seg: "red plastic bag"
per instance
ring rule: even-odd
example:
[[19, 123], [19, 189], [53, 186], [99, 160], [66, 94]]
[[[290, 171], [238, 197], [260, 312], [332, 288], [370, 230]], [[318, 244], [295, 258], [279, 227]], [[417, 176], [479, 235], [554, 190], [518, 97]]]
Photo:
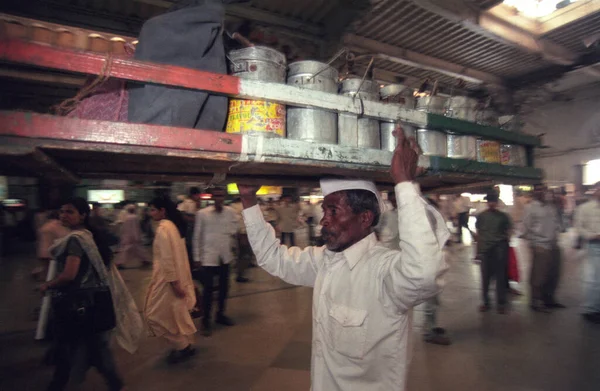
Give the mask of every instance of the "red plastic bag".
[[508, 279], [511, 281], [519, 282], [520, 281], [519, 270], [517, 260], [516, 253], [513, 247], [509, 247], [508, 256]]

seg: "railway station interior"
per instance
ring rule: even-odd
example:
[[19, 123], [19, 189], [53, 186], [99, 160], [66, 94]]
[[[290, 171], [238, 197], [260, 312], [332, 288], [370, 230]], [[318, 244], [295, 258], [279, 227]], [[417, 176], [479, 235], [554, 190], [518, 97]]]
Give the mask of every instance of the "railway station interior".
[[600, 385], [600, 139], [600, 0], [5, 0], [0, 3], [0, 391], [114, 390], [309, 391], [598, 391]]

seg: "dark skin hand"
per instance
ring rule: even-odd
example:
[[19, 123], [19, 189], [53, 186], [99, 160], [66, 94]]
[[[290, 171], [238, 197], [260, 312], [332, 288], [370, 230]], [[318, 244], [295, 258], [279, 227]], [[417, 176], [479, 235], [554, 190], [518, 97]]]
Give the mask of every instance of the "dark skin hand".
[[80, 257], [74, 256], [68, 256], [66, 260], [65, 267], [62, 273], [57, 276], [54, 280], [41, 284], [38, 289], [43, 295], [48, 289], [56, 288], [67, 284], [75, 279], [79, 270], [80, 263], [81, 261]]
[[417, 166], [420, 150], [414, 137], [409, 138], [405, 137], [404, 133], [401, 127], [399, 126], [394, 130], [393, 134], [397, 139], [397, 145], [392, 160], [390, 170], [390, 174], [396, 185], [402, 182], [410, 182], [423, 172], [423, 169]]
[[[418, 167], [418, 157], [421, 152], [414, 137], [409, 138], [405, 137], [404, 133], [400, 125], [392, 133], [397, 139], [397, 146], [394, 152], [390, 168], [390, 174], [395, 184], [412, 181], [425, 170], [422, 168]], [[257, 204], [256, 192], [260, 189], [260, 185], [237, 184], [244, 209], [249, 208]]]

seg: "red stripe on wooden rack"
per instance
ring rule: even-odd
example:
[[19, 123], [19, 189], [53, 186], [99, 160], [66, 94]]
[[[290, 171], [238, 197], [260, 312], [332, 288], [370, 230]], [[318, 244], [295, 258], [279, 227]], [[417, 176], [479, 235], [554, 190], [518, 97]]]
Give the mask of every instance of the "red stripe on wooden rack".
[[88, 74], [109, 76], [122, 79], [166, 85], [184, 87], [192, 89], [210, 91], [225, 95], [239, 95], [240, 86], [240, 79], [234, 76], [224, 75], [181, 67], [134, 60], [112, 55], [83, 51], [79, 51], [16, 40], [0, 40], [0, 60], [15, 62], [49, 68]]
[[242, 149], [242, 136], [238, 134], [230, 134], [216, 131], [130, 123], [88, 120], [22, 112], [6, 112], [0, 112], [0, 136], [11, 136], [69, 141], [105, 143], [124, 145], [217, 152], [240, 154]]

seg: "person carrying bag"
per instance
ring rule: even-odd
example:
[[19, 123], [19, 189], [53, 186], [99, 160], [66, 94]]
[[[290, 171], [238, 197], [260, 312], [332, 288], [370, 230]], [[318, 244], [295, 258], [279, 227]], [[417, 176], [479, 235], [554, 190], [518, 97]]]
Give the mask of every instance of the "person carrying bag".
[[[108, 268], [112, 255], [108, 247], [99, 236], [93, 234], [89, 225], [88, 218], [90, 210], [86, 200], [79, 198], [73, 198], [63, 204], [60, 211], [60, 219], [62, 224], [71, 230], [69, 234], [55, 243], [49, 251], [58, 263], [58, 273], [57, 277], [41, 285], [39, 289], [42, 293], [51, 290], [53, 299], [54, 333], [56, 340], [56, 369], [47, 391], [64, 390], [71, 379], [78, 384], [82, 383], [89, 367], [95, 366], [105, 379], [109, 389], [113, 391], [122, 390], [125, 385], [117, 372], [112, 353], [109, 348], [110, 330], [117, 328], [117, 340], [128, 342], [125, 347], [130, 352], [134, 351], [141, 335], [143, 331], [135, 324], [142, 324], [141, 318], [137, 322], [135, 317], [140, 317], [136, 307], [135, 314], [131, 313], [135, 306], [127, 289], [114, 267]], [[118, 332], [125, 324], [125, 320], [132, 329], [126, 332]]]

